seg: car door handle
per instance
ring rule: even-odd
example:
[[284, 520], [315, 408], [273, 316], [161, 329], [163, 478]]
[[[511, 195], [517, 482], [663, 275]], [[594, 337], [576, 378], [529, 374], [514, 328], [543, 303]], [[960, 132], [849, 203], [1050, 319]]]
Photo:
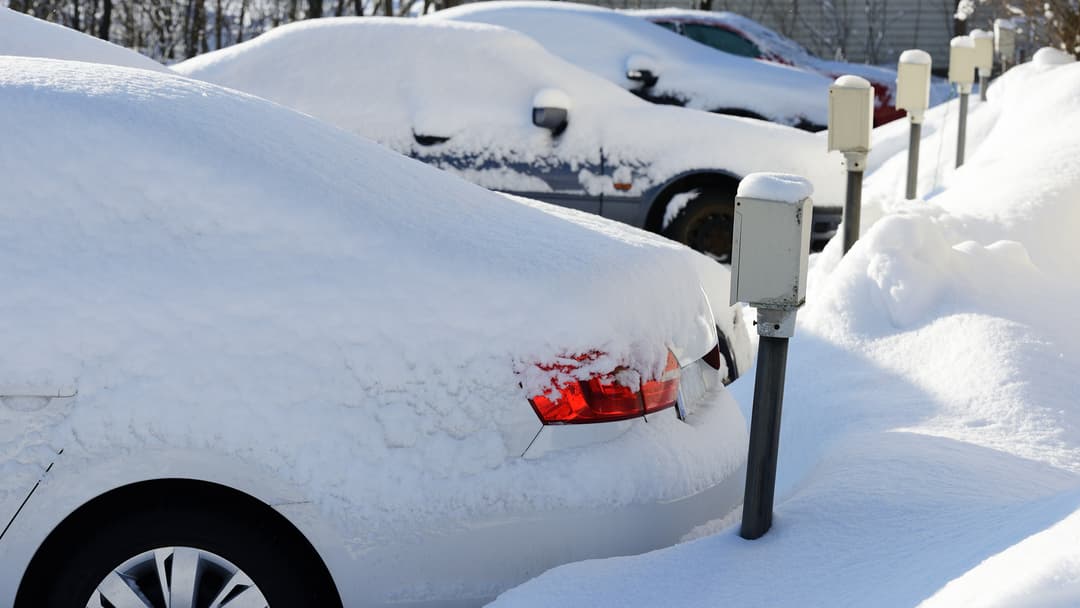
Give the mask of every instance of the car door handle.
[[0, 386], [0, 404], [12, 410], [19, 411], [34, 411], [42, 409], [55, 399], [67, 399], [75, 397], [78, 392], [77, 388], [70, 385], [44, 386], [23, 385], [25, 386]]

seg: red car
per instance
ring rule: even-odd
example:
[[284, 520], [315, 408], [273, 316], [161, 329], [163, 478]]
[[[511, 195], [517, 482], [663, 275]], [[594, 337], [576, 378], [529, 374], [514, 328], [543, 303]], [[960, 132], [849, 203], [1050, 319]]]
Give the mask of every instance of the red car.
[[[801, 45], [753, 20], [730, 12], [717, 12], [670, 8], [666, 9], [628, 11], [682, 35], [721, 51], [741, 56], [798, 67], [833, 78], [846, 74], [861, 76], [871, 82], [875, 92], [874, 125], [878, 126], [905, 115], [894, 107], [896, 70], [871, 65], [827, 60], [813, 55]], [[948, 84], [943, 81], [932, 88], [932, 105], [949, 98]]]

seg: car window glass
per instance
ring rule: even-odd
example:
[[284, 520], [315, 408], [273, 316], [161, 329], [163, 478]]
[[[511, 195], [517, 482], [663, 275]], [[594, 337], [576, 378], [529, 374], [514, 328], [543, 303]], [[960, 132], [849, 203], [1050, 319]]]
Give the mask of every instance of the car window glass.
[[757, 58], [761, 56], [760, 50], [751, 42], [733, 32], [721, 28], [698, 24], [683, 24], [684, 35], [694, 40], [722, 51], [741, 56], [753, 58]]
[[678, 32], [678, 28], [676, 23], [672, 22], [664, 21], [654, 21], [653, 23], [665, 28], [674, 32]]

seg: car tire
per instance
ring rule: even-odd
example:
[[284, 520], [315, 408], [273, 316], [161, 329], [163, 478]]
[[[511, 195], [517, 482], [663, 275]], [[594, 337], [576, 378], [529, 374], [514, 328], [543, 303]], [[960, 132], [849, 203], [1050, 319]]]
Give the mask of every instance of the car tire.
[[664, 236], [684, 244], [725, 264], [730, 264], [734, 218], [735, 189], [718, 186], [701, 187], [699, 194], [678, 212], [664, 231]]
[[[281, 531], [269, 519], [247, 509], [247, 505], [195, 504], [182, 498], [167, 501], [157, 497], [148, 504], [96, 520], [92, 527], [84, 527], [76, 541], [64, 543], [63, 555], [52, 555], [41, 571], [28, 573], [15, 604], [17, 608], [63, 608], [119, 605], [107, 595], [140, 597], [146, 606], [165, 606], [161, 586], [183, 595], [177, 581], [187, 567], [199, 581], [194, 607], [209, 606], [215, 596], [234, 598], [223, 604], [227, 608], [240, 592], [272, 608], [302, 606], [342, 606], [335, 590], [328, 587], [324, 568], [310, 562], [295, 546], [295, 539]], [[134, 591], [134, 596], [115, 586], [119, 581]]]

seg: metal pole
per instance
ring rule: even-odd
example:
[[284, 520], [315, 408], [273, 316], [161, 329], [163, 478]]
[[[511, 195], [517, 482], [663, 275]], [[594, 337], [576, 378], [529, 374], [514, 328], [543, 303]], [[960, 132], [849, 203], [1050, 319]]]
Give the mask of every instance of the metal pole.
[[968, 109], [968, 101], [969, 93], [962, 91], [959, 102], [960, 104], [959, 117], [958, 136], [956, 160], [956, 168], [961, 167], [964, 162], [966, 137], [966, 125]]
[[985, 102], [987, 99], [987, 92], [988, 77], [980, 70], [979, 76], [980, 96], [980, 101]]
[[843, 252], [846, 254], [858, 239], [860, 230], [861, 202], [863, 172], [849, 169], [847, 176], [847, 188], [843, 219]]
[[912, 121], [910, 126], [908, 162], [907, 169], [906, 200], [912, 200], [916, 198], [918, 166], [921, 137], [921, 123]]
[[788, 345], [789, 338], [760, 336], [754, 392], [742, 521], [740, 537], [750, 540], [759, 538], [771, 528], [772, 520], [780, 427]]

